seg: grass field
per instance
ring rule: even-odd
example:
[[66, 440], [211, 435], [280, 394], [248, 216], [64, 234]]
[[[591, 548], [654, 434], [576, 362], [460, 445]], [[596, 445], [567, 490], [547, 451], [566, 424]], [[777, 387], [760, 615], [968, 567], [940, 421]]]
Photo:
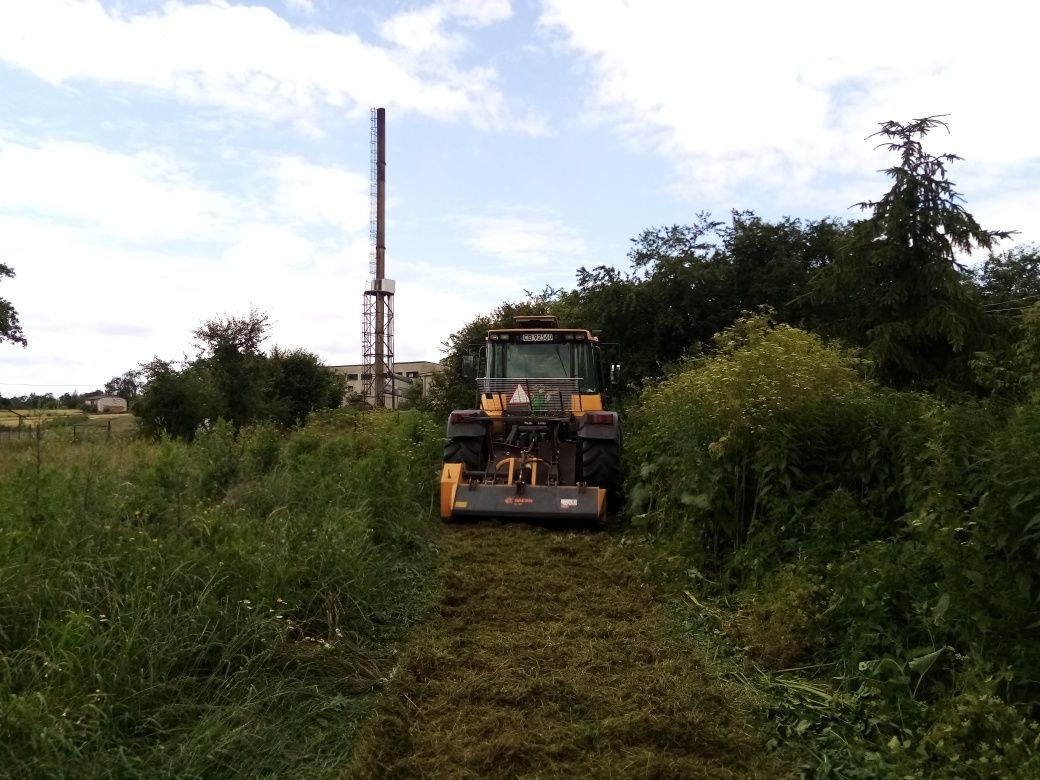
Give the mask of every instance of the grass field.
[[103, 446], [85, 446], [55, 432], [38, 440], [15, 440], [0, 451], [0, 777], [256, 777], [337, 775], [346, 760], [353, 731], [394, 665], [390, 640], [409, 623], [424, 587], [435, 469], [441, 428], [418, 414], [328, 414], [288, 436], [265, 426], [244, 429], [238, 436], [222, 424], [191, 443], [114, 438]]
[[137, 418], [131, 413], [85, 413], [78, 410], [0, 410], [0, 431], [10, 434], [15, 430], [41, 427], [46, 430], [61, 427], [76, 426], [77, 434], [101, 433], [124, 436], [137, 432], [138, 426]]
[[16, 409], [17, 410], [0, 409], [0, 427], [16, 427], [20, 425], [46, 423], [77, 416], [86, 416], [79, 410], [70, 409], [48, 410]]

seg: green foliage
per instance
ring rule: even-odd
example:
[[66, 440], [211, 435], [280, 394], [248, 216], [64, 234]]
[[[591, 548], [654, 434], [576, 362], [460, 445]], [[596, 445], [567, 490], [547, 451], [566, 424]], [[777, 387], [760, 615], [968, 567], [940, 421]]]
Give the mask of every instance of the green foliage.
[[157, 358], [141, 367], [147, 383], [132, 411], [141, 419], [141, 430], [148, 436], [168, 435], [190, 440], [206, 421], [227, 420], [236, 430], [255, 421], [271, 420], [285, 427], [302, 425], [313, 411], [340, 406], [344, 397], [345, 378], [325, 368], [317, 356], [303, 349], [286, 350], [275, 347], [268, 356], [259, 350], [269, 326], [267, 316], [253, 310], [246, 318], [227, 317], [211, 320], [195, 331], [199, 352], [197, 358], [177, 368], [173, 363]]
[[1020, 402], [1036, 392], [1040, 377], [1040, 250], [1034, 245], [1013, 248], [998, 254], [991, 253], [976, 276], [994, 342], [989, 349], [975, 353], [970, 364], [976, 383], [992, 396], [1004, 401]]
[[137, 370], [131, 370], [113, 378], [105, 383], [105, 392], [116, 395], [130, 402], [136, 398], [141, 389], [143, 375], [141, 371]]
[[272, 418], [284, 426], [302, 425], [313, 411], [338, 407], [345, 395], [346, 381], [345, 376], [327, 369], [315, 354], [302, 349], [284, 350], [275, 347], [267, 360], [266, 368], [268, 375], [265, 394], [271, 398]]
[[1021, 309], [1006, 329], [1007, 338], [997, 350], [987, 353], [977, 353], [971, 366], [979, 384], [995, 397], [1006, 402], [1020, 402], [1029, 398], [1035, 398], [1040, 392], [1040, 301]]
[[1000, 253], [990, 253], [977, 275], [978, 284], [988, 309], [1002, 314], [1011, 315], [1036, 303], [1040, 298], [1040, 247], [1034, 244], [1015, 247]]
[[152, 437], [166, 435], [189, 441], [217, 405], [215, 388], [208, 382], [205, 374], [190, 367], [179, 370], [170, 362], [156, 358], [141, 367], [147, 383], [144, 391], [132, 410], [139, 420], [141, 432]]
[[6, 775], [25, 777], [246, 777], [336, 773], [350, 748], [350, 734], [389, 669], [383, 639], [409, 620], [424, 582], [432, 492], [441, 426], [418, 414], [325, 414], [284, 438], [271, 425], [244, 428], [236, 439], [229, 424], [220, 424], [193, 443], [136, 440], [95, 447], [46, 440], [36, 446], [7, 445], [0, 453], [0, 683], [0, 765]]
[[[17, 312], [11, 303], [5, 299], [0, 298], [0, 343], [8, 341], [20, 344], [24, 347], [28, 345], [21, 327]], [[12, 268], [0, 262], [0, 279], [5, 277], [12, 278], [15, 274]]]
[[[772, 326], [764, 315], [745, 317], [715, 338], [717, 352], [713, 357], [697, 359], [659, 384], [646, 388], [630, 418], [627, 456], [634, 467], [629, 491], [635, 512], [645, 524], [672, 531], [675, 522], [682, 522], [684, 535], [717, 565], [726, 553], [742, 549], [752, 528], [783, 521], [791, 507], [776, 503], [789, 494], [823, 487], [806, 471], [818, 462], [853, 457], [849, 449], [859, 444], [858, 432], [846, 426], [874, 398], [875, 390], [862, 377], [858, 361], [850, 354], [812, 335], [785, 325]], [[834, 467], [825, 484], [834, 490], [847, 477]], [[830, 435], [839, 432], [837, 443]]]
[[1012, 409], [991, 403], [943, 405], [928, 396], [882, 389], [864, 377], [855, 355], [788, 326], [772, 326], [762, 316], [745, 318], [717, 337], [714, 355], [690, 361], [662, 382], [644, 390], [627, 426], [632, 518], [716, 583], [716, 593], [736, 589], [740, 614], [729, 631], [753, 659], [775, 669], [799, 665], [830, 669], [831, 684], [804, 701], [797, 683], [776, 682], [779, 737], [813, 741], [818, 777], [1030, 777], [1040, 766], [1034, 718], [1040, 678], [1040, 577], [1040, 401], [1034, 398]]
[[814, 651], [825, 645], [825, 625], [820, 616], [828, 601], [819, 576], [791, 565], [787, 565], [769, 574], [755, 591], [747, 593], [743, 609], [747, 619], [739, 625], [741, 644], [749, 648], [751, 657], [768, 668], [781, 669], [792, 668], [811, 662]]
[[951, 154], [934, 155], [924, 150], [921, 139], [935, 127], [947, 127], [939, 117], [925, 117], [904, 125], [893, 121], [883, 122], [878, 133], [886, 149], [899, 155], [899, 163], [884, 171], [893, 181], [891, 189], [879, 200], [857, 204], [872, 215], [854, 225], [843, 252], [815, 280], [817, 301], [849, 301], [844, 317], [832, 324], [833, 331], [851, 343], [863, 345], [885, 381], [898, 386], [939, 387], [945, 385], [965, 386], [967, 379], [967, 359], [978, 347], [984, 317], [978, 294], [966, 269], [958, 262], [957, 253], [991, 248], [995, 242], [1010, 236], [1008, 231], [985, 231], [958, 201], [963, 200], [947, 177], [947, 165], [961, 158]]
[[619, 343], [626, 375], [635, 383], [645, 378], [659, 377], [667, 365], [709, 344], [713, 335], [734, 323], [744, 311], [770, 305], [780, 321], [797, 323], [827, 315], [826, 306], [810, 310], [804, 294], [812, 273], [829, 263], [846, 229], [840, 222], [829, 220], [815, 222], [786, 218], [772, 224], [749, 212], [733, 211], [729, 225], [701, 213], [693, 224], [648, 229], [635, 239], [629, 254], [633, 269], [626, 274], [607, 266], [578, 270], [578, 288], [561, 299], [560, 306], [572, 320], [600, 330], [605, 341]]

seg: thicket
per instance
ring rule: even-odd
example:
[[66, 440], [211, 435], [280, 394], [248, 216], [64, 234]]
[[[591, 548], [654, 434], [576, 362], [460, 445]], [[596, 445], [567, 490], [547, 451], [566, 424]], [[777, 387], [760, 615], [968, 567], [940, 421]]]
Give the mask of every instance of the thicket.
[[[140, 394], [131, 409], [139, 419], [142, 432], [152, 436], [166, 435], [189, 440], [204, 426], [223, 420], [236, 429], [260, 421], [271, 421], [285, 428], [303, 424], [313, 411], [339, 407], [344, 399], [345, 377], [327, 369], [316, 355], [303, 349], [281, 349], [276, 347], [265, 353], [261, 348], [271, 327], [267, 315], [254, 310], [245, 317], [220, 317], [209, 320], [195, 331], [197, 356], [177, 363], [156, 357], [141, 367], [141, 372], [129, 372], [109, 383], [115, 388]], [[141, 374], [146, 383], [140, 389]]]
[[733, 638], [758, 664], [774, 669], [813, 667], [822, 670], [837, 687], [827, 706], [778, 712], [778, 724], [803, 741], [814, 734], [821, 743], [817, 769], [822, 777], [1033, 777], [1040, 773], [1037, 717], [1040, 712], [1040, 576], [1040, 395], [1013, 406], [980, 402], [944, 403], [925, 393], [887, 389], [864, 374], [873, 366], [848, 349], [759, 315], [746, 318], [716, 337], [714, 354], [687, 362], [667, 379], [644, 390], [628, 421], [629, 499], [633, 522], [682, 555], [695, 587], [736, 601], [743, 616], [729, 627]]
[[350, 744], [349, 734], [394, 665], [387, 641], [409, 621], [421, 595], [429, 555], [428, 532], [442, 426], [419, 413], [324, 413], [286, 437], [270, 423], [244, 427], [237, 433], [225, 422], [199, 434], [194, 442], [133, 440], [100, 445], [62, 441], [59, 429], [30, 444], [8, 444], [0, 453], [0, 775], [22, 777], [243, 777], [334, 774]]

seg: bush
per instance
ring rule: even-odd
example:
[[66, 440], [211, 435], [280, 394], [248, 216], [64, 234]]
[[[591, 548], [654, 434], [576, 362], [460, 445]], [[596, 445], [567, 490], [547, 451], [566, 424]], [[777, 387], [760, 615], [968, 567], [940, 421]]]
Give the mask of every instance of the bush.
[[717, 337], [715, 354], [693, 361], [643, 393], [628, 425], [628, 482], [632, 519], [699, 568], [715, 573], [716, 587], [739, 590], [731, 631], [753, 659], [773, 668], [815, 663], [830, 669], [842, 692], [810, 712], [798, 706], [793, 734], [816, 733], [822, 741], [819, 777], [843, 762], [842, 776], [969, 777], [1027, 776], [1040, 763], [1033, 738], [1040, 690], [1040, 576], [1040, 402], [1031, 400], [1012, 410], [990, 403], [967, 402], [948, 406], [922, 394], [884, 390], [865, 378], [855, 355], [798, 330], [750, 316]]
[[[663, 382], [645, 390], [630, 419], [628, 444], [630, 511], [653, 530], [681, 533], [700, 562], [717, 566], [730, 562], [732, 553], [742, 550], [751, 538], [818, 536], [814, 522], [826, 519], [812, 507], [837, 490], [844, 490], [852, 501], [880, 502], [886, 524], [906, 511], [915, 482], [893, 467], [892, 455], [914, 431], [907, 429], [920, 402], [917, 397], [881, 391], [863, 377], [857, 357], [812, 335], [784, 325], [772, 327], [763, 316], [745, 318], [716, 338], [717, 353], [690, 363]], [[781, 554], [768, 554], [774, 562], [782, 559]]]

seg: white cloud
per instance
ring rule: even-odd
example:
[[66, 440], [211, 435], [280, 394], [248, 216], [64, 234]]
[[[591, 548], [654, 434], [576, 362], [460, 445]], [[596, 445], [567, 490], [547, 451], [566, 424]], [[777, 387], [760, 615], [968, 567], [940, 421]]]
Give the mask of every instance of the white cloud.
[[546, 266], [551, 262], [564, 267], [569, 275], [587, 254], [587, 244], [578, 232], [558, 220], [534, 216], [512, 215], [458, 215], [450, 218], [464, 233], [463, 242], [492, 260], [512, 268]]
[[[448, 120], [465, 118], [484, 128], [513, 126], [493, 70], [486, 68], [460, 69], [447, 62], [402, 56], [395, 50], [366, 44], [355, 34], [296, 28], [266, 7], [233, 5], [219, 0], [203, 4], [167, 3], [159, 12], [134, 14], [106, 10], [97, 0], [9, 0], [0, 6], [0, 60], [56, 85], [88, 81], [125, 85], [172, 95], [185, 102], [225, 108], [256, 118], [296, 121], [312, 129], [315, 114], [329, 108], [358, 114], [377, 104]], [[495, 13], [480, 12], [463, 3], [452, 14], [461, 19], [475, 21], [497, 18]], [[531, 123], [521, 117], [515, 126], [523, 130]]]
[[864, 138], [882, 122], [949, 112], [953, 137], [935, 137], [936, 151], [952, 150], [968, 159], [999, 168], [1037, 156], [1034, 129], [1040, 116], [1040, 106], [1026, 98], [1035, 70], [1033, 43], [1040, 7], [998, 0], [984, 7], [931, 2], [882, 2], [860, 7], [810, 0], [795, 2], [674, 3], [669, 0], [544, 0], [541, 23], [590, 64], [596, 91], [586, 107], [590, 121], [615, 123], [633, 146], [651, 149], [674, 161], [679, 184], [689, 196], [725, 199], [748, 185], [782, 203], [829, 200], [825, 175], [868, 177], [889, 161]]
[[367, 176], [342, 168], [315, 165], [297, 157], [279, 157], [270, 168], [276, 184], [274, 206], [276, 213], [294, 218], [304, 223], [322, 223], [341, 227], [350, 233], [367, 229], [369, 212], [369, 182]]
[[[28, 350], [9, 349], [0, 354], [0, 374], [5, 382], [25, 381], [35, 386], [67, 382], [76, 386], [97, 385], [155, 355], [176, 359], [192, 349], [191, 331], [205, 320], [220, 314], [244, 314], [254, 307], [269, 313], [275, 324], [271, 343], [323, 350], [323, 358], [342, 363], [355, 358], [360, 340], [358, 311], [367, 268], [367, 236], [321, 242], [284, 225], [249, 222], [232, 227], [230, 244], [215, 253], [161, 251], [151, 248], [117, 247], [84, 226], [61, 226], [40, 218], [0, 215], [0, 255], [16, 269], [17, 277], [4, 286], [4, 294], [16, 303], [30, 346]], [[130, 327], [114, 333], [112, 323]]]
[[308, 14], [313, 14], [316, 10], [313, 0], [286, 0], [286, 6], [288, 10]]
[[512, 14], [511, 0], [442, 0], [438, 5], [444, 7], [449, 15], [473, 26], [483, 26], [502, 22], [510, 18]]
[[455, 22], [467, 27], [481, 27], [505, 21], [513, 14], [509, 0], [442, 0], [420, 8], [401, 12], [386, 19], [380, 26], [380, 33], [384, 39], [414, 55], [450, 57], [455, 55], [466, 47], [467, 39], [458, 33], [447, 30], [448, 25]]
[[235, 196], [211, 188], [197, 180], [192, 166], [167, 151], [152, 149], [135, 152], [121, 152], [86, 143], [55, 140], [34, 144], [0, 138], [0, 213], [32, 215], [62, 223], [89, 227], [93, 232], [126, 241], [204, 240], [217, 243], [237, 240], [232, 230], [240, 223], [262, 219], [272, 222], [291, 222], [299, 226], [328, 226], [346, 234], [366, 232], [369, 210], [368, 176], [341, 167], [317, 165], [293, 156], [269, 157], [257, 154], [244, 156], [240, 178], [256, 180], [247, 195]]
[[43, 215], [52, 220], [86, 226], [111, 236], [133, 241], [182, 239], [214, 236], [235, 211], [233, 203], [224, 195], [192, 181], [191, 171], [166, 153], [154, 150], [132, 153], [114, 152], [94, 145], [67, 141], [48, 141], [37, 144], [24, 144], [0, 138], [0, 212]]
[[460, 35], [448, 32], [444, 27], [447, 15], [445, 9], [439, 5], [432, 5], [424, 8], [400, 13], [385, 20], [380, 27], [380, 33], [385, 40], [416, 55], [434, 55], [450, 56], [455, 54], [464, 47], [465, 39]]
[[237, 161], [256, 175], [242, 175], [241, 195], [215, 191], [197, 181], [192, 167], [174, 155], [154, 150], [121, 153], [85, 143], [54, 141], [32, 144], [0, 137], [0, 256], [18, 272], [4, 287], [5, 296], [16, 303], [31, 349], [5, 351], [0, 357], [0, 373], [5, 380], [44, 384], [63, 382], [97, 385], [155, 354], [175, 359], [191, 346], [190, 331], [204, 320], [220, 313], [242, 314], [255, 306], [269, 313], [276, 324], [274, 341], [287, 346], [334, 345], [340, 354], [324, 354], [334, 360], [354, 357], [359, 339], [356, 315], [367, 270], [368, 247], [366, 178], [345, 168], [317, 165], [292, 156], [266, 157], [253, 151]]

